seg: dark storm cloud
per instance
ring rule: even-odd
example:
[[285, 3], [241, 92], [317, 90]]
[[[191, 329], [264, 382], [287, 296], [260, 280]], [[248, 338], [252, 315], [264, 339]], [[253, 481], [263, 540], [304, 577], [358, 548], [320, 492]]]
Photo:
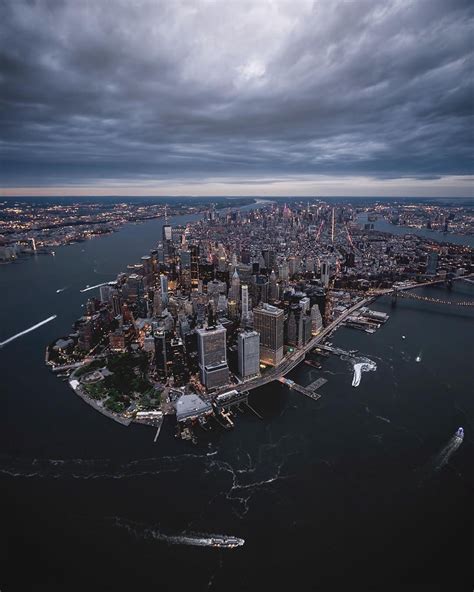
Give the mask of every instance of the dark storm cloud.
[[449, 0], [325, 2], [148, 2], [108, 0], [32, 1], [1, 2], [0, 94], [1, 98], [1, 175], [5, 186], [48, 185], [92, 182], [102, 179], [172, 179], [179, 182], [223, 177], [230, 181], [321, 175], [361, 175], [384, 179], [411, 177], [431, 179], [447, 175], [466, 175], [472, 172], [473, 65], [472, 42], [474, 12], [470, 2]]

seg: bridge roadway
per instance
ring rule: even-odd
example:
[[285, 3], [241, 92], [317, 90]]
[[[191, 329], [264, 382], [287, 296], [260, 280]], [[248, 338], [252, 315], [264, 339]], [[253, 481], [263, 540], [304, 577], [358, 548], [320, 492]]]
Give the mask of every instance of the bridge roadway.
[[[420, 283], [413, 283], [402, 287], [369, 291], [370, 294], [380, 296], [394, 293], [399, 295], [400, 297], [409, 298], [421, 301], [431, 302], [450, 305], [469, 307], [474, 306], [474, 302], [470, 301], [452, 301], [436, 298], [432, 298], [415, 294], [408, 294], [408, 291], [418, 288], [445, 283], [447, 279], [439, 279]], [[463, 280], [470, 283], [472, 282], [473, 273], [467, 275], [451, 278], [451, 281]]]
[[[238, 391], [247, 390], [252, 390], [260, 387], [286, 375], [304, 360], [306, 354], [313, 349], [352, 314], [356, 310], [366, 305], [373, 300], [373, 296], [369, 298], [365, 298], [348, 309], [344, 312], [317, 335], [310, 340], [303, 348], [297, 350], [286, 356], [279, 365], [267, 371], [264, 375], [243, 383], [229, 387]], [[215, 393], [214, 397], [229, 390], [228, 386]]]
[[[447, 279], [443, 278], [420, 283], [414, 283], [398, 288], [392, 288], [373, 290], [374, 291], [369, 290], [367, 294], [371, 294], [374, 296], [378, 296], [392, 293], [395, 291], [402, 292], [410, 290], [417, 288], [440, 284], [445, 283]], [[474, 273], [470, 274], [451, 278], [451, 281], [465, 280], [469, 281], [469, 277], [470, 278], [474, 277]]]

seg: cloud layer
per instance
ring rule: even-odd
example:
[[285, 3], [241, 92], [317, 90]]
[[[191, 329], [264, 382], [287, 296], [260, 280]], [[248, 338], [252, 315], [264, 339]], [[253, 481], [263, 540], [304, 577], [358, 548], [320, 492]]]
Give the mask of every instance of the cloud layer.
[[473, 4], [463, 0], [369, 1], [205, 1], [67, 0], [11, 1], [0, 4], [2, 43], [0, 60], [1, 134], [1, 183], [6, 188], [95, 187], [168, 190], [218, 185], [221, 193], [242, 193], [242, 187], [282, 185], [291, 193], [304, 186], [342, 179], [392, 186], [400, 179], [431, 186], [445, 186], [448, 177], [462, 195], [473, 190], [466, 177], [472, 173], [473, 131]]

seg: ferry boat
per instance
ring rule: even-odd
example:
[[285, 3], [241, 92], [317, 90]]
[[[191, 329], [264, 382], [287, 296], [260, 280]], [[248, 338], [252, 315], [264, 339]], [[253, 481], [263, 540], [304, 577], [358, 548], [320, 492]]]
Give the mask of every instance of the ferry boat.
[[459, 427], [457, 431], [456, 432], [456, 436], [461, 439], [465, 438], [464, 437], [464, 431], [462, 427]]
[[196, 546], [203, 546], [225, 548], [233, 548], [243, 546], [246, 540], [234, 536], [218, 535], [197, 535], [190, 534], [176, 537], [168, 537], [167, 541], [174, 543], [186, 544]]

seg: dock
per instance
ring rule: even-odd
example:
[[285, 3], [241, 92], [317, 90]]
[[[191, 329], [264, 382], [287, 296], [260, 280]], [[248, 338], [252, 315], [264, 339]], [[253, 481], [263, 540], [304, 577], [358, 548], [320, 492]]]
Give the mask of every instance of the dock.
[[332, 353], [336, 355], [341, 356], [343, 355], [349, 357], [354, 357], [354, 354], [349, 351], [346, 351], [342, 349], [337, 347], [319, 344], [318, 347], [323, 350], [329, 353]]
[[307, 387], [304, 387], [292, 380], [284, 377], [279, 377], [278, 381], [292, 389], [314, 400], [318, 400], [321, 396], [316, 390], [311, 388], [314, 384], [320, 380], [324, 381], [322, 384], [327, 381], [324, 379], [319, 379]]
[[311, 383], [305, 387], [307, 389], [311, 391], [315, 391], [316, 390], [328, 382], [326, 378], [321, 377]]

